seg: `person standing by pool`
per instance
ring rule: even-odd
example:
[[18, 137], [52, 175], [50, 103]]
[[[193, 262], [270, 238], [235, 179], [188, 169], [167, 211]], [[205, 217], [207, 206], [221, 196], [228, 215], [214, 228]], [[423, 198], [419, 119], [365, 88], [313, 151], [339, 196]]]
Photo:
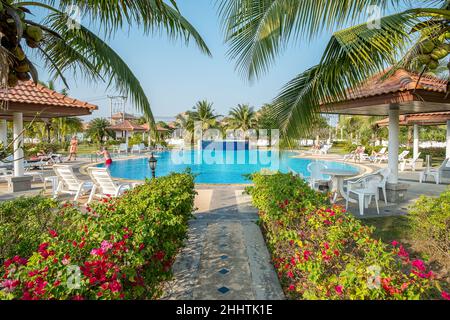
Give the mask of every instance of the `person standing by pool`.
[[107, 151], [107, 147], [103, 147], [97, 154], [99, 155], [103, 155], [103, 156], [105, 160], [105, 164], [108, 169], [111, 164], [112, 164], [112, 158], [108, 150]]
[[77, 160], [76, 159], [78, 144], [78, 140], [76, 136], [73, 136], [70, 143], [69, 156], [67, 160], [67, 161], [71, 161], [73, 157], [73, 160]]

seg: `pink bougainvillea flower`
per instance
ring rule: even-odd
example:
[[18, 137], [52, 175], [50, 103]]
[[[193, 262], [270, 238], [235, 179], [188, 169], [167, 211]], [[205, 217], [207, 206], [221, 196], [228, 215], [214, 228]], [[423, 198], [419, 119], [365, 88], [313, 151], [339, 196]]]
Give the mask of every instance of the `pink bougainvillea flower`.
[[338, 295], [342, 295], [343, 291], [343, 287], [341, 285], [337, 285], [336, 287], [335, 285], [335, 290]]
[[331, 221], [327, 219], [327, 220], [324, 221], [324, 224], [326, 225], [330, 225], [333, 223]]
[[112, 244], [105, 240], [103, 240], [101, 244], [101, 250], [102, 248], [103, 252], [106, 252], [112, 248], [113, 246]]
[[294, 291], [295, 289], [295, 285], [291, 284], [288, 289], [290, 291]]
[[5, 292], [12, 292], [17, 285], [19, 284], [19, 280], [15, 280], [7, 279], [0, 283], [0, 287], [2, 287]]
[[396, 247], [399, 243], [398, 242], [394, 240], [393, 242], [392, 240], [392, 246]]
[[442, 291], [441, 293], [441, 297], [446, 300], [450, 300], [450, 294], [445, 291]]
[[417, 259], [412, 262], [412, 267], [413, 267], [420, 271], [425, 271], [426, 269], [426, 267], [423, 261], [419, 259]]
[[84, 300], [84, 299], [81, 295], [77, 295], [73, 297], [72, 300]]
[[287, 277], [292, 279], [293, 277], [294, 279], [294, 273], [293, 275], [292, 271], [288, 271], [290, 272], [287, 272]]

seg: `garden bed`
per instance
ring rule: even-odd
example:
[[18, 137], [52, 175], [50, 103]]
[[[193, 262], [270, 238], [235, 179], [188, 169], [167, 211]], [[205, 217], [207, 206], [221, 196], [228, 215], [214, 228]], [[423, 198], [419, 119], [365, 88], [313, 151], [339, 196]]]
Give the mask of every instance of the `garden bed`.
[[365, 226], [341, 207], [329, 205], [327, 196], [311, 190], [303, 180], [288, 174], [263, 175], [257, 174], [253, 176], [254, 187], [249, 187], [248, 192], [252, 195], [253, 203], [259, 210], [260, 220], [267, 244], [272, 256], [273, 262], [287, 297], [291, 299], [422, 299], [449, 298], [448, 293], [442, 288], [440, 280], [421, 259], [416, 259], [409, 255], [404, 246], [397, 241], [387, 244], [373, 237], [373, 228]]
[[[61, 204], [41, 197], [15, 200], [0, 205], [0, 242], [8, 245], [2, 253], [6, 254], [0, 258], [3, 267], [0, 271], [0, 299], [156, 299], [161, 295], [163, 283], [171, 277], [171, 267], [175, 256], [182, 244], [187, 232], [188, 221], [192, 216], [195, 193], [193, 176], [189, 174], [174, 174], [169, 176], [151, 180], [116, 199], [108, 198], [87, 208], [87, 213], [83, 213], [80, 208], [70, 203]], [[13, 214], [15, 208], [21, 208], [19, 218]], [[20, 236], [13, 240], [8, 238], [11, 232]], [[24, 214], [28, 211], [34, 212], [30, 215]], [[42, 223], [45, 218], [49, 223]]]

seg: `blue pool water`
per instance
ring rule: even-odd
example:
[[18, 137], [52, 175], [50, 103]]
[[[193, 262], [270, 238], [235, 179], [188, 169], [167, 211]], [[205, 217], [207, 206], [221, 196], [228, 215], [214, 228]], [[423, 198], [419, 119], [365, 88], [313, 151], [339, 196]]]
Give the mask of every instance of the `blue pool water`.
[[[258, 172], [262, 169], [285, 172], [293, 171], [301, 174], [306, 177], [310, 175], [307, 171], [307, 165], [313, 160], [294, 157], [296, 153], [288, 152], [277, 152], [257, 150], [218, 151], [196, 150], [186, 150], [184, 151], [168, 151], [154, 154], [158, 159], [156, 172], [156, 176], [164, 176], [174, 172], [182, 172], [189, 168], [196, 176], [196, 183], [217, 184], [245, 184], [251, 182], [243, 175]], [[114, 161], [110, 167], [110, 171], [113, 177], [135, 180], [141, 180], [151, 177], [151, 171], [148, 164], [148, 158], [139, 158], [126, 160]], [[347, 164], [335, 162], [323, 161], [329, 169], [340, 169], [353, 171], [358, 174], [358, 168]]]

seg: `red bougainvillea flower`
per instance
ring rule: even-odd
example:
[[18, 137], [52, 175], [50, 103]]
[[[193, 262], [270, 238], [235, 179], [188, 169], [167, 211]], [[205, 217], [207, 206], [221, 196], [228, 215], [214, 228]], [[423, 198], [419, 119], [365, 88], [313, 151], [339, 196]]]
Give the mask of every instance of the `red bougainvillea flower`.
[[294, 273], [293, 275], [292, 271], [288, 271], [290, 272], [287, 272], [287, 277], [292, 279], [293, 277], [294, 279]]
[[54, 230], [50, 230], [49, 232], [50, 236], [54, 238], [58, 236], [57, 232]]
[[295, 289], [295, 285], [291, 284], [288, 289], [290, 291], [294, 291]]
[[77, 295], [73, 297], [72, 300], [84, 300], [84, 299], [81, 295]]
[[337, 285], [336, 287], [335, 285], [335, 291], [338, 295], [342, 295], [343, 291], [343, 287], [341, 285]]
[[396, 247], [397, 246], [400, 244], [398, 242], [394, 240], [393, 242], [392, 240], [392, 246]]
[[423, 261], [419, 259], [417, 259], [412, 262], [412, 267], [413, 267], [420, 271], [425, 271], [426, 269], [426, 267]]
[[331, 221], [327, 219], [327, 220], [324, 221], [324, 224], [326, 225], [330, 225], [333, 223]]
[[306, 249], [303, 253], [304, 260], [307, 261], [308, 261], [311, 254], [311, 252], [307, 250]]
[[441, 294], [442, 298], [446, 300], [450, 300], [450, 294], [445, 291], [442, 291]]

